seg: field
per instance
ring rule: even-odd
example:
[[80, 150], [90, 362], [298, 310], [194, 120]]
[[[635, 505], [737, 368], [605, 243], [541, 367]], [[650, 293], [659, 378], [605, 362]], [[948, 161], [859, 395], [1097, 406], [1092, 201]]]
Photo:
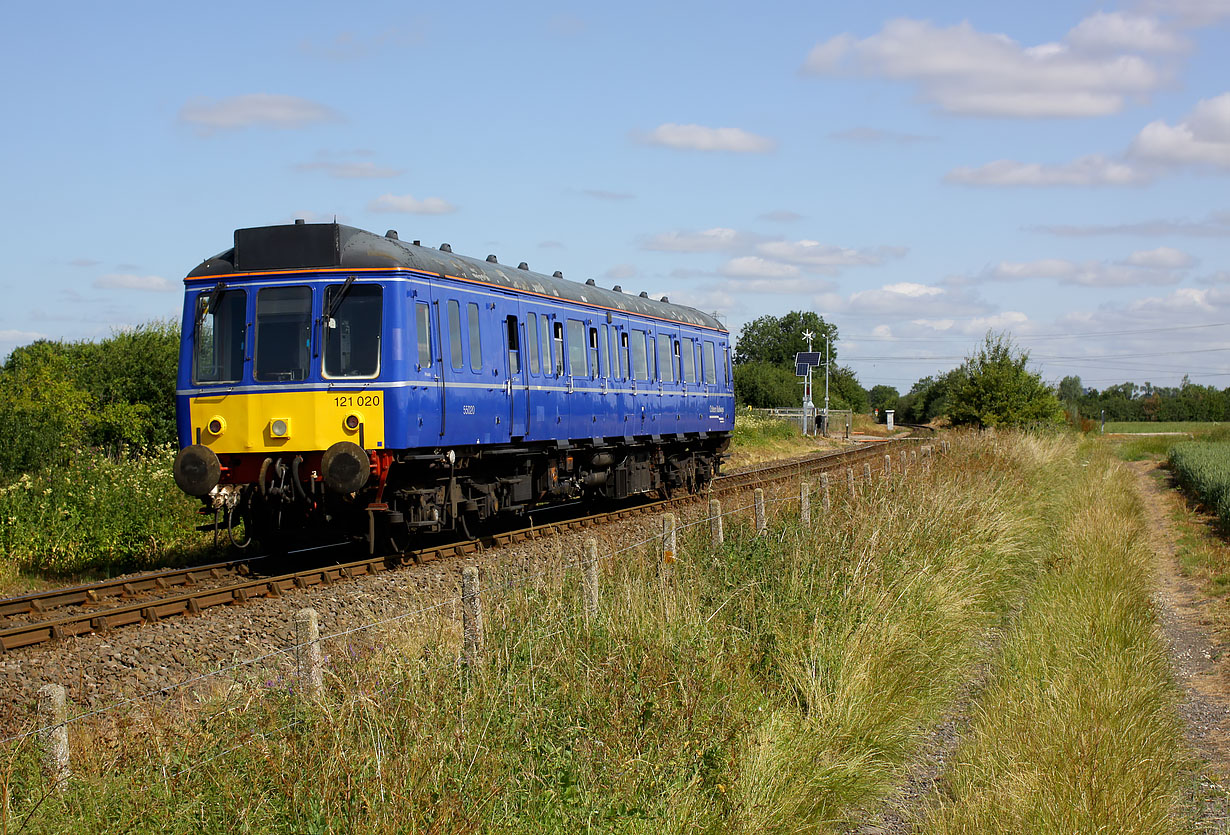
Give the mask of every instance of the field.
[[1169, 463], [1177, 482], [1203, 503], [1209, 511], [1217, 515], [1223, 530], [1230, 530], [1230, 442], [1188, 442], [1174, 445], [1169, 452]]
[[1127, 434], [1154, 433], [1187, 433], [1195, 435], [1218, 434], [1230, 431], [1230, 424], [1219, 422], [1205, 422], [1183, 421], [1161, 422], [1139, 421], [1108, 421], [1105, 426], [1106, 433]]
[[599, 615], [586, 616], [575, 567], [526, 577], [485, 576], [485, 652], [476, 664], [460, 664], [460, 626], [451, 607], [431, 609], [358, 650], [347, 640], [326, 645], [331, 658], [322, 701], [305, 697], [293, 680], [253, 681], [176, 711], [131, 709], [73, 725], [74, 776], [63, 793], [48, 793], [28, 742], [10, 744], [0, 765], [12, 819], [30, 832], [189, 831], [842, 832], [879, 819], [895, 788], [910, 776], [915, 757], [963, 698], [974, 701], [960, 721], [943, 789], [906, 811], [924, 832], [1170, 832], [1187, 828], [1179, 800], [1189, 779], [1165, 654], [1158, 643], [1148, 589], [1149, 554], [1137, 496], [1105, 445], [1000, 433], [994, 438], [962, 437], [931, 469], [834, 492], [832, 512], [811, 526], [802, 525], [794, 501], [774, 506], [768, 536], [756, 536], [743, 514], [728, 519], [726, 544], [711, 545], [707, 525], [683, 528], [673, 559], [664, 563], [654, 542], [601, 563]]

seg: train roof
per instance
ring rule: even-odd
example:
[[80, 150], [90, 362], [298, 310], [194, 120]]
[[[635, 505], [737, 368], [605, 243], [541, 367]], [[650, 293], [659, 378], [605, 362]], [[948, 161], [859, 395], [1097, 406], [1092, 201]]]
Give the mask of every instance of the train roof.
[[436, 249], [401, 241], [393, 230], [382, 236], [354, 227], [333, 223], [310, 224], [297, 221], [293, 224], [237, 229], [234, 234], [234, 247], [204, 261], [189, 273], [187, 279], [219, 277], [225, 275], [311, 269], [408, 269], [464, 279], [650, 317], [682, 322], [724, 332], [728, 329], [712, 315], [689, 307], [649, 298], [647, 294], [633, 295], [597, 287], [592, 280], [584, 284], [564, 279], [560, 273], [550, 276], [528, 270], [524, 265], [514, 268], [496, 263], [494, 255], [484, 261], [453, 253], [447, 243]]

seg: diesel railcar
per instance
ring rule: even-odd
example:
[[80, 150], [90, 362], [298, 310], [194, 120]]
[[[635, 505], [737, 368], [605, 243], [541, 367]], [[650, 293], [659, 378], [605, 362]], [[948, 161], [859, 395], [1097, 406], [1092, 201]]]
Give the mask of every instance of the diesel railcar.
[[404, 548], [418, 532], [456, 531], [469, 535], [480, 521], [563, 501], [613, 499], [700, 489], [717, 474], [734, 419], [729, 333], [715, 317], [681, 305], [553, 276], [451, 253], [447, 243], [435, 249], [339, 224], [297, 223], [235, 230], [233, 247], [202, 263], [187, 275], [177, 393], [179, 452], [173, 468], [178, 486], [215, 515], [215, 524], [273, 545], [328, 532], [366, 539], [372, 548]]

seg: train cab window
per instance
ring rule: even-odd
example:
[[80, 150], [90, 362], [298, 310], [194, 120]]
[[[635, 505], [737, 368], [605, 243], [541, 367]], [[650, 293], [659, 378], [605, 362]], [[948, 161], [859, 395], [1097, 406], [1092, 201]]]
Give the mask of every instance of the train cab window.
[[564, 327], [562, 322], [554, 322], [553, 346], [554, 354], [554, 375], [558, 377], [563, 376], [565, 371], [564, 358]]
[[312, 290], [306, 286], [268, 287], [258, 291], [256, 301], [256, 337], [254, 377], [257, 382], [289, 381], [301, 381], [307, 378], [309, 370], [312, 323]]
[[418, 364], [420, 369], [429, 369], [433, 364], [431, 344], [430, 311], [429, 304], [419, 301], [416, 305], [416, 321], [418, 356]]
[[703, 376], [704, 382], [711, 385], [716, 384], [717, 378], [715, 360], [715, 347], [713, 341], [704, 341], [702, 347], [702, 360]]
[[649, 380], [648, 367], [648, 360], [646, 352], [645, 332], [633, 329], [630, 340], [632, 373], [635, 380], [644, 381]]
[[685, 338], [681, 340], [682, 378], [686, 383], [695, 384], [697, 381], [697, 377], [695, 363], [695, 351], [693, 339]]
[[481, 370], [482, 366], [481, 333], [478, 304], [472, 302], [467, 304], [469, 337], [470, 363], [471, 370], [477, 372]]
[[329, 319], [323, 322], [323, 372], [325, 377], [373, 378], [379, 373], [383, 289], [378, 285], [368, 284], [356, 285], [346, 288], [344, 284], [326, 287], [323, 310], [331, 312]]
[[675, 379], [674, 364], [672, 357], [672, 339], [667, 335], [659, 335], [657, 343], [657, 366], [663, 382], [673, 383]]
[[579, 321], [569, 319], [568, 324], [568, 339], [569, 375], [575, 377], [587, 377], [586, 360], [586, 348], [584, 324]]
[[200, 294], [197, 298], [193, 379], [196, 384], [238, 382], [242, 378], [245, 347], [246, 323], [246, 291], [234, 289], [221, 289]]
[[455, 371], [463, 368], [464, 362], [462, 347], [461, 319], [459, 302], [455, 300], [449, 300], [447, 304], [448, 310], [448, 323], [450, 347], [450, 358], [451, 366]]
[[511, 375], [520, 374], [520, 360], [518, 322], [516, 316], [506, 316], [506, 322], [508, 361], [508, 373]]
[[538, 324], [537, 314], [531, 312], [528, 315], [528, 320], [526, 332], [529, 358], [529, 369], [532, 374], [539, 375], [539, 347]]
[[602, 370], [606, 377], [610, 378], [614, 376], [610, 363], [611, 357], [609, 350], [610, 344], [609, 325], [603, 323], [600, 348], [602, 357]]

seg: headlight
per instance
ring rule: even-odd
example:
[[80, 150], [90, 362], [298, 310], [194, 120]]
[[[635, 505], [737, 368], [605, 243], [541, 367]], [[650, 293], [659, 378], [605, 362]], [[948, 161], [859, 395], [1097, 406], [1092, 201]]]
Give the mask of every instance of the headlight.
[[220, 416], [214, 416], [207, 421], [206, 430], [210, 435], [219, 436], [225, 432], [226, 428], [226, 420]]
[[273, 438], [286, 438], [290, 436], [290, 423], [289, 419], [273, 419], [270, 424], [270, 432]]
[[360, 415], [356, 413], [349, 413], [344, 419], [344, 428], [349, 431], [355, 431], [359, 428], [361, 421]]

